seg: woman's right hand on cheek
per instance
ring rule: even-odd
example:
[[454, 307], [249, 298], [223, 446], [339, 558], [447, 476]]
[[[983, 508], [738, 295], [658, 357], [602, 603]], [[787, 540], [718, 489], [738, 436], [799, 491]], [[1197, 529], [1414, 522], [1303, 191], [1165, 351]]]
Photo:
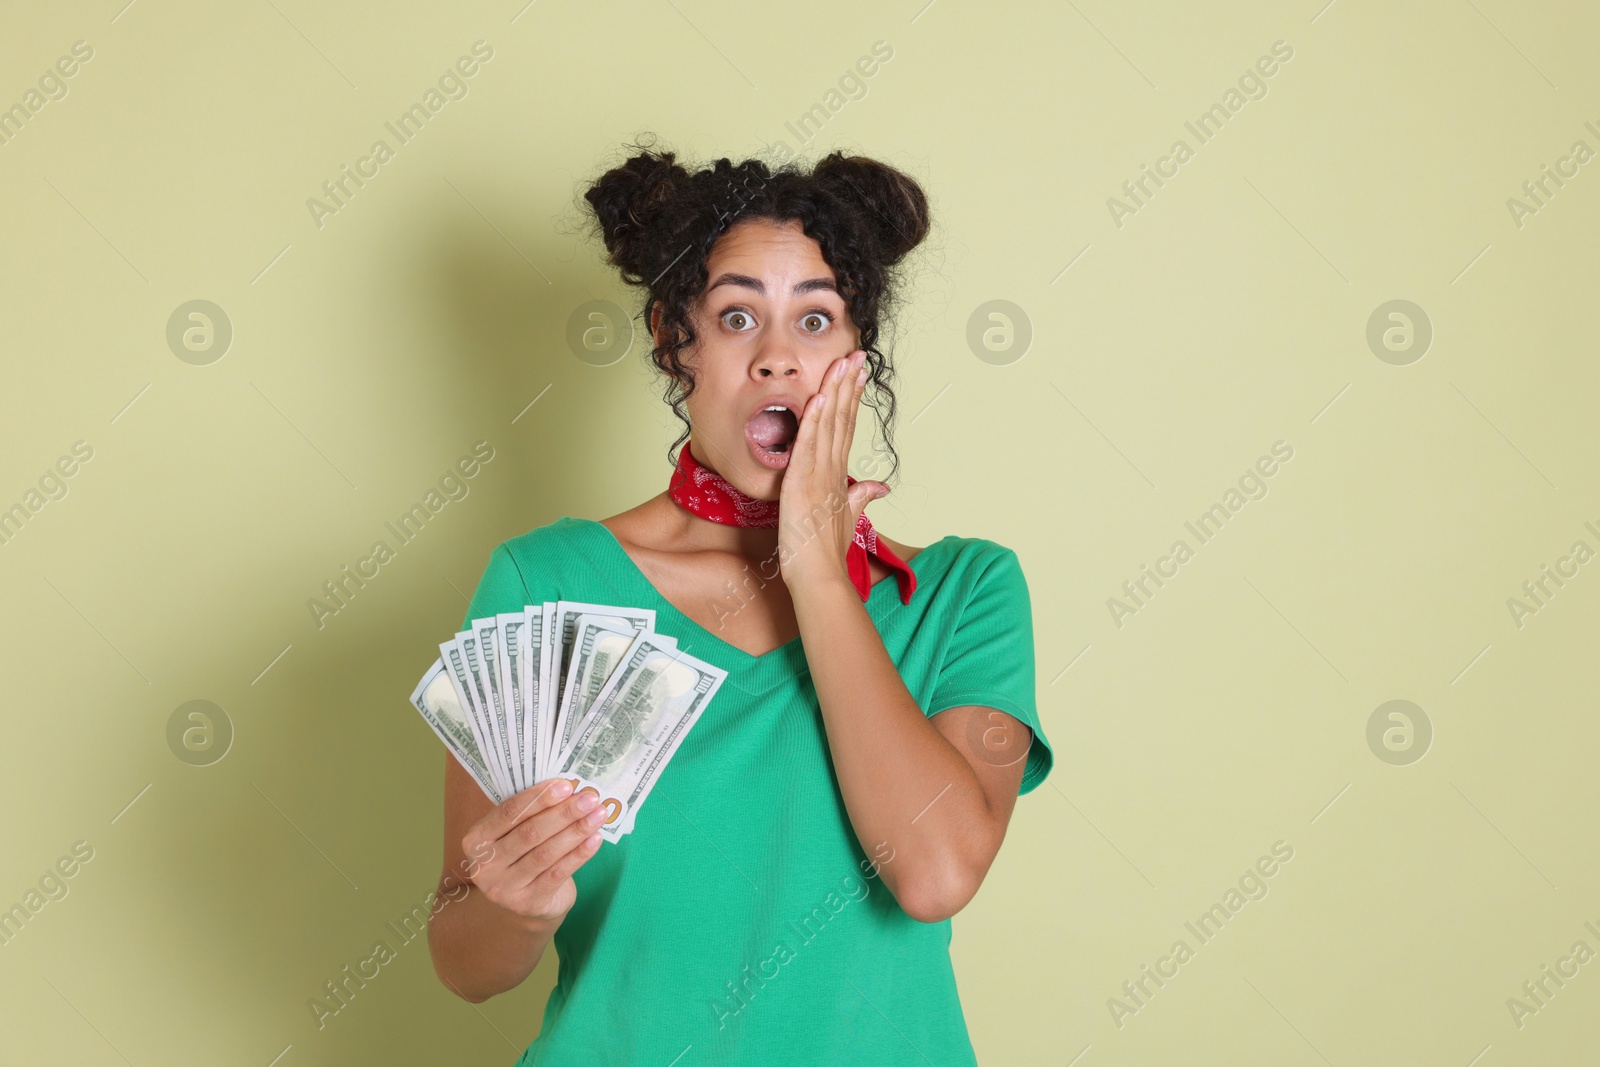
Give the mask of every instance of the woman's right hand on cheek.
[[598, 805], [599, 797], [590, 789], [573, 796], [571, 783], [564, 779], [547, 779], [505, 800], [470, 828], [461, 842], [465, 856], [477, 858], [469, 880], [485, 897], [503, 909], [535, 922], [558, 924], [577, 900], [573, 872], [597, 852], [601, 841], [599, 830], [605, 809]]

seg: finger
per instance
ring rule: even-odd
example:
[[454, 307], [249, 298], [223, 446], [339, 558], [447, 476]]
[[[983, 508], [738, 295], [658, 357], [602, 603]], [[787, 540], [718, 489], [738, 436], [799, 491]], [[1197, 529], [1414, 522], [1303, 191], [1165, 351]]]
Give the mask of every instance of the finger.
[[[593, 818], [593, 812], [568, 825], [540, 843], [508, 868], [508, 873], [515, 882], [524, 885], [530, 885], [544, 875], [551, 867], [593, 835], [599, 835], [602, 822]], [[605, 809], [598, 809], [602, 815]]]
[[572, 784], [564, 779], [546, 779], [508, 798], [495, 808], [468, 833], [464, 846], [469, 856], [474, 848], [501, 839], [523, 820], [560, 802], [571, 794]]
[[826, 398], [825, 389], [809, 397], [802, 411], [790, 465], [791, 470], [798, 465], [801, 470], [808, 471], [815, 465], [814, 454], [820, 416], [820, 408]]
[[841, 435], [838, 454], [840, 464], [848, 468], [849, 456], [853, 441], [866, 375], [866, 353], [862, 351], [857, 353], [861, 357], [859, 368], [847, 373], [847, 395], [844, 403], [845, 411], [844, 416], [845, 422]]
[[839, 441], [854, 375], [853, 352], [845, 355], [836, 366], [831, 384], [830, 395], [825, 415], [825, 434], [823, 440], [824, 448], [831, 459], [837, 462]]
[[850, 487], [847, 498], [849, 502], [852, 522], [857, 523], [866, 506], [873, 500], [877, 499], [886, 494], [886, 484], [879, 481], [860, 481]]
[[537, 884], [537, 888], [543, 892], [553, 892], [575, 873], [574, 872], [597, 853], [601, 844], [601, 836], [599, 832], [595, 832], [580, 841], [565, 854], [555, 859], [547, 869], [533, 879], [530, 885]]
[[843, 357], [840, 363], [833, 368], [830, 380], [831, 385], [825, 433], [822, 446], [831, 463], [837, 464], [839, 437], [844, 417], [845, 399], [845, 389], [853, 373], [852, 366], [853, 353]]
[[581, 822], [594, 811], [608, 811], [605, 805], [590, 807], [601, 798], [591, 789], [583, 789], [552, 807], [547, 808], [525, 819], [501, 838], [500, 843], [507, 867], [513, 867], [525, 856], [561, 833], [574, 823]]
[[832, 451], [832, 413], [836, 406], [837, 381], [840, 362], [836, 360], [830, 363], [819, 386], [819, 394], [822, 399], [815, 428], [814, 450], [810, 470], [815, 470]]

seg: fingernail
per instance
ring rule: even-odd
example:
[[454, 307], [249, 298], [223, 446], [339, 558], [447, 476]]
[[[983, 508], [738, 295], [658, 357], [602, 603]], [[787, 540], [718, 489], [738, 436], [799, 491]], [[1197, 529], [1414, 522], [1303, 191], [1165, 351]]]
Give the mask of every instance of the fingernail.
[[605, 815], [605, 811], [597, 809], [591, 812], [585, 819], [586, 824], [590, 826], [598, 826], [604, 821]]
[[566, 796], [571, 792], [572, 788], [571, 783], [565, 780], [560, 780], [551, 787], [550, 795], [554, 798], [558, 799]]
[[864, 365], [857, 375], [856, 384], [859, 386], [864, 385], [868, 377], [868, 372]]
[[596, 794], [592, 793], [585, 793], [576, 800], [576, 805], [580, 811], [591, 811], [598, 807], [600, 800]]

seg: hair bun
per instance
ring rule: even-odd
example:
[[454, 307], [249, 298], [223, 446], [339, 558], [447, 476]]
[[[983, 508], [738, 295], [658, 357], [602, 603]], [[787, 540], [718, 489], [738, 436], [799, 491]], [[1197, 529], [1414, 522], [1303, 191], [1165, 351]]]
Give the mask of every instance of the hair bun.
[[690, 182], [690, 173], [678, 164], [672, 150], [657, 152], [647, 145], [634, 145], [638, 153], [600, 176], [584, 194], [593, 209], [610, 261], [631, 285], [658, 273], [667, 264], [654, 262], [659, 257], [660, 242], [651, 240], [652, 231], [678, 195]]
[[836, 151], [816, 162], [812, 176], [842, 200], [859, 205], [877, 237], [885, 264], [892, 266], [922, 242], [930, 231], [930, 214], [927, 199], [919, 185], [913, 178], [891, 166], [866, 157], [848, 156], [843, 151]]

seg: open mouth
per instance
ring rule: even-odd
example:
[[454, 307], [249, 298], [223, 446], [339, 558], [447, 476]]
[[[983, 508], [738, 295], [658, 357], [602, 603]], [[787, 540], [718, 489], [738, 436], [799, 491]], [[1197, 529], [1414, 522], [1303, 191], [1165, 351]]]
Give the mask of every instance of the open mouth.
[[753, 415], [746, 426], [746, 436], [752, 451], [763, 465], [776, 470], [787, 466], [790, 450], [797, 436], [799, 423], [795, 413], [781, 405], [773, 405]]

